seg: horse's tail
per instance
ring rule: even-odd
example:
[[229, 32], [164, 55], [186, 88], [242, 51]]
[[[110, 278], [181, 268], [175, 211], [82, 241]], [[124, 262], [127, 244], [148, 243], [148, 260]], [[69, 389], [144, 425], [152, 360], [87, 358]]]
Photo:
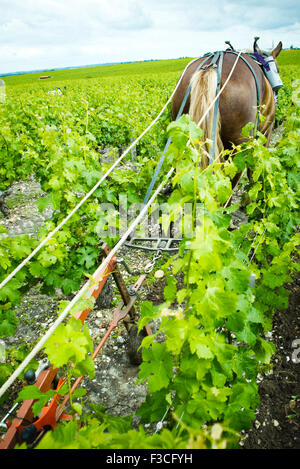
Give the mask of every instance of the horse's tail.
[[[189, 113], [192, 120], [199, 124], [199, 122], [216, 96], [217, 80], [217, 72], [212, 68], [207, 68], [209, 69], [199, 71], [194, 74], [191, 80], [192, 89], [191, 87], [190, 106]], [[204, 141], [212, 139], [213, 127], [214, 105], [206, 116], [200, 126], [202, 129], [204, 134], [203, 139]], [[218, 108], [217, 116], [214, 155], [215, 160], [219, 155], [223, 148], [220, 133], [220, 127], [219, 110]], [[203, 147], [205, 151], [202, 160], [202, 167], [203, 169], [207, 167], [209, 163], [209, 152], [211, 145], [205, 144]]]

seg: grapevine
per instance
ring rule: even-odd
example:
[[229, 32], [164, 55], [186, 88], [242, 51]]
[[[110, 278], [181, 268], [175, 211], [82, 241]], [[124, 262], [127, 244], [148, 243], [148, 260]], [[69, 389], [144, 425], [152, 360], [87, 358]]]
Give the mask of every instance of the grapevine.
[[[298, 177], [299, 111], [297, 98], [299, 84], [283, 73], [287, 86], [280, 92], [282, 100], [276, 115], [277, 123], [284, 126], [281, 140], [270, 148], [265, 148], [265, 139], [259, 132], [247, 142], [228, 154], [225, 163], [216, 162], [205, 171], [198, 169], [201, 152], [201, 130], [186, 116], [167, 127], [173, 142], [168, 151], [165, 170], [175, 166], [171, 195], [166, 202], [176, 218], [176, 210], [190, 202], [193, 207], [190, 223], [195, 235], [182, 241], [179, 252], [163, 266], [167, 282], [164, 292], [164, 303], [156, 307], [147, 301], [140, 305], [139, 331], [150, 321], [159, 321], [158, 331], [143, 341], [143, 361], [140, 367], [139, 380], [148, 384], [148, 398], [137, 412], [141, 420], [140, 428], [133, 430], [130, 416], [118, 419], [108, 415], [103, 408], [90, 406], [92, 413], [83, 413], [84, 397], [82, 391], [71, 400], [73, 420], [46, 434], [38, 448], [180, 448], [229, 447], [237, 445], [240, 432], [250, 428], [259, 400], [256, 374], [267, 367], [276, 350], [264, 337], [271, 330], [274, 308], [285, 308], [288, 303], [288, 292], [284, 286], [298, 270], [297, 255], [299, 236], [296, 232], [299, 224], [299, 181]], [[177, 76], [173, 73], [163, 87], [154, 76], [145, 80], [128, 79], [125, 91], [121, 81], [116, 80], [107, 96], [104, 82], [86, 87], [82, 98], [83, 82], [71, 87], [60, 98], [46, 93], [47, 89], [32, 90], [20, 100], [16, 100], [18, 89], [14, 90], [5, 108], [1, 109], [1, 190], [6, 189], [14, 180], [34, 174], [46, 195], [37, 202], [41, 212], [49, 205], [53, 211], [52, 218], [43, 224], [37, 236], [42, 240], [94, 184], [108, 166], [104, 163], [99, 167], [99, 148], [125, 146], [140, 132], [148, 115], [152, 116], [166, 98]], [[44, 292], [51, 294], [60, 286], [66, 295], [79, 289], [83, 278], [94, 270], [98, 260], [99, 245], [95, 235], [108, 220], [99, 216], [100, 202], [117, 202], [119, 193], [127, 192], [129, 203], [139, 202], [152, 176], [159, 153], [168, 136], [164, 131], [170, 117], [165, 117], [159, 127], [137, 147], [137, 172], [129, 167], [114, 172], [110, 179], [25, 269], [0, 292], [1, 308], [0, 332], [2, 337], [13, 335], [17, 323], [14, 310], [24, 292], [40, 281]], [[71, 379], [84, 373], [93, 378], [93, 365], [88, 357], [92, 346], [88, 330], [73, 319], [59, 328], [44, 349], [52, 364], [65, 368], [68, 379], [62, 393], [69, 394]], [[248, 168], [254, 173], [252, 181], [241, 181], [250, 201], [246, 208], [248, 223], [235, 230], [230, 230], [231, 216], [238, 206], [223, 208], [232, 194], [231, 177]], [[0, 241], [1, 279], [38, 244], [35, 238], [23, 235], [13, 238], [3, 237]], [[33, 410], [37, 413], [50, 396], [37, 396], [34, 387], [25, 387], [18, 399], [41, 398]], [[160, 422], [168, 426], [155, 434], [146, 431], [144, 425]], [[5, 381], [9, 372], [7, 365], [0, 364], [1, 380]], [[136, 104], [136, 112], [132, 112], [127, 93]], [[36, 106], [33, 110], [29, 97], [34, 94]], [[144, 100], [145, 89], [154, 99]], [[163, 333], [164, 341], [158, 339]]]

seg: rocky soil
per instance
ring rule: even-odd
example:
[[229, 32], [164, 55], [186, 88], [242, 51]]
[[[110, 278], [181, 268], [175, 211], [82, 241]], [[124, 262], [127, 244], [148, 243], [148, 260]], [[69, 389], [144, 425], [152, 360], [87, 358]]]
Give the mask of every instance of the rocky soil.
[[[291, 293], [289, 307], [286, 311], [278, 311], [274, 319], [274, 328], [268, 338], [277, 346], [277, 352], [273, 360], [273, 370], [265, 375], [259, 376], [261, 403], [251, 430], [244, 435], [240, 446], [246, 449], [300, 449], [300, 363], [296, 363], [297, 351], [293, 346], [295, 340], [300, 338], [300, 280], [296, 279], [289, 287]], [[145, 398], [147, 390], [145, 384], [137, 384], [138, 368], [130, 362], [128, 354], [129, 340], [124, 324], [120, 324], [111, 335], [96, 359], [96, 378], [82, 383], [88, 390], [89, 401], [102, 404], [114, 415], [126, 415], [134, 412]], [[5, 339], [7, 346], [16, 346], [27, 345], [37, 340], [56, 318], [58, 304], [63, 298], [62, 292], [57, 291], [57, 296], [51, 298], [41, 294], [37, 286], [27, 294], [18, 308], [19, 327], [16, 336]], [[32, 180], [14, 184], [10, 195], [5, 199], [9, 209], [7, 217], [0, 217], [0, 222], [14, 235], [23, 233], [34, 234], [43, 220], [51, 215], [50, 210], [40, 214], [36, 206], [36, 200], [42, 194], [39, 185]], [[119, 299], [116, 288], [108, 288], [86, 321], [96, 344], [100, 341], [112, 319], [112, 312]], [[153, 253], [135, 250], [124, 247], [119, 253], [119, 258], [123, 257], [132, 269], [142, 269], [153, 257]], [[163, 281], [158, 280], [154, 283], [146, 284], [141, 292], [141, 299], [148, 299], [157, 304], [163, 299]], [[3, 405], [1, 414], [6, 412], [17, 393], [17, 385], [10, 389], [10, 402]], [[132, 278], [121, 265], [121, 270], [127, 285], [132, 282]], [[236, 225], [244, 221], [244, 213], [238, 213], [235, 221]], [[300, 348], [300, 339], [297, 347]], [[300, 349], [298, 356], [300, 361]]]

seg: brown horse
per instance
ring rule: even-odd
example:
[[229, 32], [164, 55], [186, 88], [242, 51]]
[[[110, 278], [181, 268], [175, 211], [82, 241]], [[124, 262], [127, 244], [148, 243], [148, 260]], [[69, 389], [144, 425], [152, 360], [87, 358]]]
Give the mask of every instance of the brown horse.
[[[242, 53], [230, 78], [220, 97], [215, 142], [215, 159], [222, 149], [232, 149], [232, 144], [238, 145], [246, 140], [241, 133], [243, 127], [250, 122], [256, 123], [258, 106], [263, 117], [259, 125], [259, 131], [266, 136], [268, 145], [271, 136], [276, 107], [272, 88], [264, 73], [260, 64], [247, 53]], [[191, 63], [182, 76], [181, 81], [174, 95], [172, 105], [172, 118], [175, 120], [189, 85], [191, 84], [191, 92], [183, 110], [184, 115], [189, 113], [192, 119], [198, 124], [204, 113], [216, 95], [217, 79], [216, 67], [209, 67], [196, 72], [199, 65], [205, 61], [205, 56]], [[220, 87], [222, 87], [228, 76], [237, 58], [237, 53], [233, 53], [228, 49], [224, 52]], [[214, 106], [201, 126], [204, 132], [204, 139], [211, 139]], [[275, 60], [282, 48], [282, 43], [280, 42], [270, 53]], [[202, 165], [204, 169], [208, 164], [208, 155], [203, 158]], [[242, 57], [249, 63], [256, 76], [256, 80], [252, 71]], [[257, 100], [257, 85], [259, 89], [259, 104]], [[205, 65], [211, 64], [211, 57]]]

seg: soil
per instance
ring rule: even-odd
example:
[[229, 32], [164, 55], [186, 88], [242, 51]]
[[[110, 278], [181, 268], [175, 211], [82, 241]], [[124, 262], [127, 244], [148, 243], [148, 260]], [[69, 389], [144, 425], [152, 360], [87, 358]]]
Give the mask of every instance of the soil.
[[243, 443], [245, 449], [300, 449], [300, 275], [292, 283], [286, 286], [290, 291], [289, 305], [288, 309], [275, 312], [273, 323], [273, 330], [269, 338], [276, 346], [277, 352], [272, 361], [273, 367], [272, 372], [260, 377], [259, 392], [261, 402], [256, 414], [256, 418], [252, 429], [245, 437]]
[[[273, 368], [271, 372], [260, 375], [258, 379], [261, 402], [256, 414], [252, 429], [243, 435], [241, 447], [247, 449], [300, 449], [300, 279], [296, 278], [287, 288], [291, 291], [288, 310], [277, 311], [274, 317], [274, 329], [266, 337], [277, 346], [277, 352], [273, 359]], [[122, 321], [109, 338], [96, 359], [96, 377], [92, 380], [84, 380], [81, 385], [86, 387], [89, 401], [104, 405], [111, 414], [123, 416], [134, 413], [146, 397], [147, 389], [145, 384], [137, 383], [139, 367], [131, 363], [128, 352], [130, 346], [128, 333]], [[38, 286], [25, 295], [17, 310], [19, 325], [16, 335], [5, 339], [7, 347], [34, 343], [45, 332], [56, 318], [59, 302], [66, 297], [57, 289], [57, 295], [51, 298], [41, 294]], [[14, 184], [6, 202], [9, 209], [6, 217], [0, 215], [0, 221], [8, 230], [11, 235], [25, 233], [34, 236], [41, 222], [52, 215], [49, 210], [41, 214], [37, 210], [36, 201], [41, 195], [40, 185], [30, 180]], [[86, 321], [95, 343], [99, 343], [111, 321], [113, 311], [120, 299], [115, 286], [109, 284]], [[132, 269], [142, 269], [153, 257], [153, 253], [123, 247], [117, 258], [123, 257]], [[141, 300], [149, 300], [158, 305], [163, 297], [164, 279], [143, 285], [140, 295]], [[20, 384], [18, 383], [10, 387], [9, 400], [1, 407], [1, 413], [6, 414], [17, 394]], [[122, 266], [119, 267], [128, 286], [132, 282], [132, 278]], [[243, 222], [244, 217], [241, 212], [237, 217], [236, 223]], [[157, 263], [155, 270], [160, 269]], [[150, 325], [155, 328], [155, 324]]]

